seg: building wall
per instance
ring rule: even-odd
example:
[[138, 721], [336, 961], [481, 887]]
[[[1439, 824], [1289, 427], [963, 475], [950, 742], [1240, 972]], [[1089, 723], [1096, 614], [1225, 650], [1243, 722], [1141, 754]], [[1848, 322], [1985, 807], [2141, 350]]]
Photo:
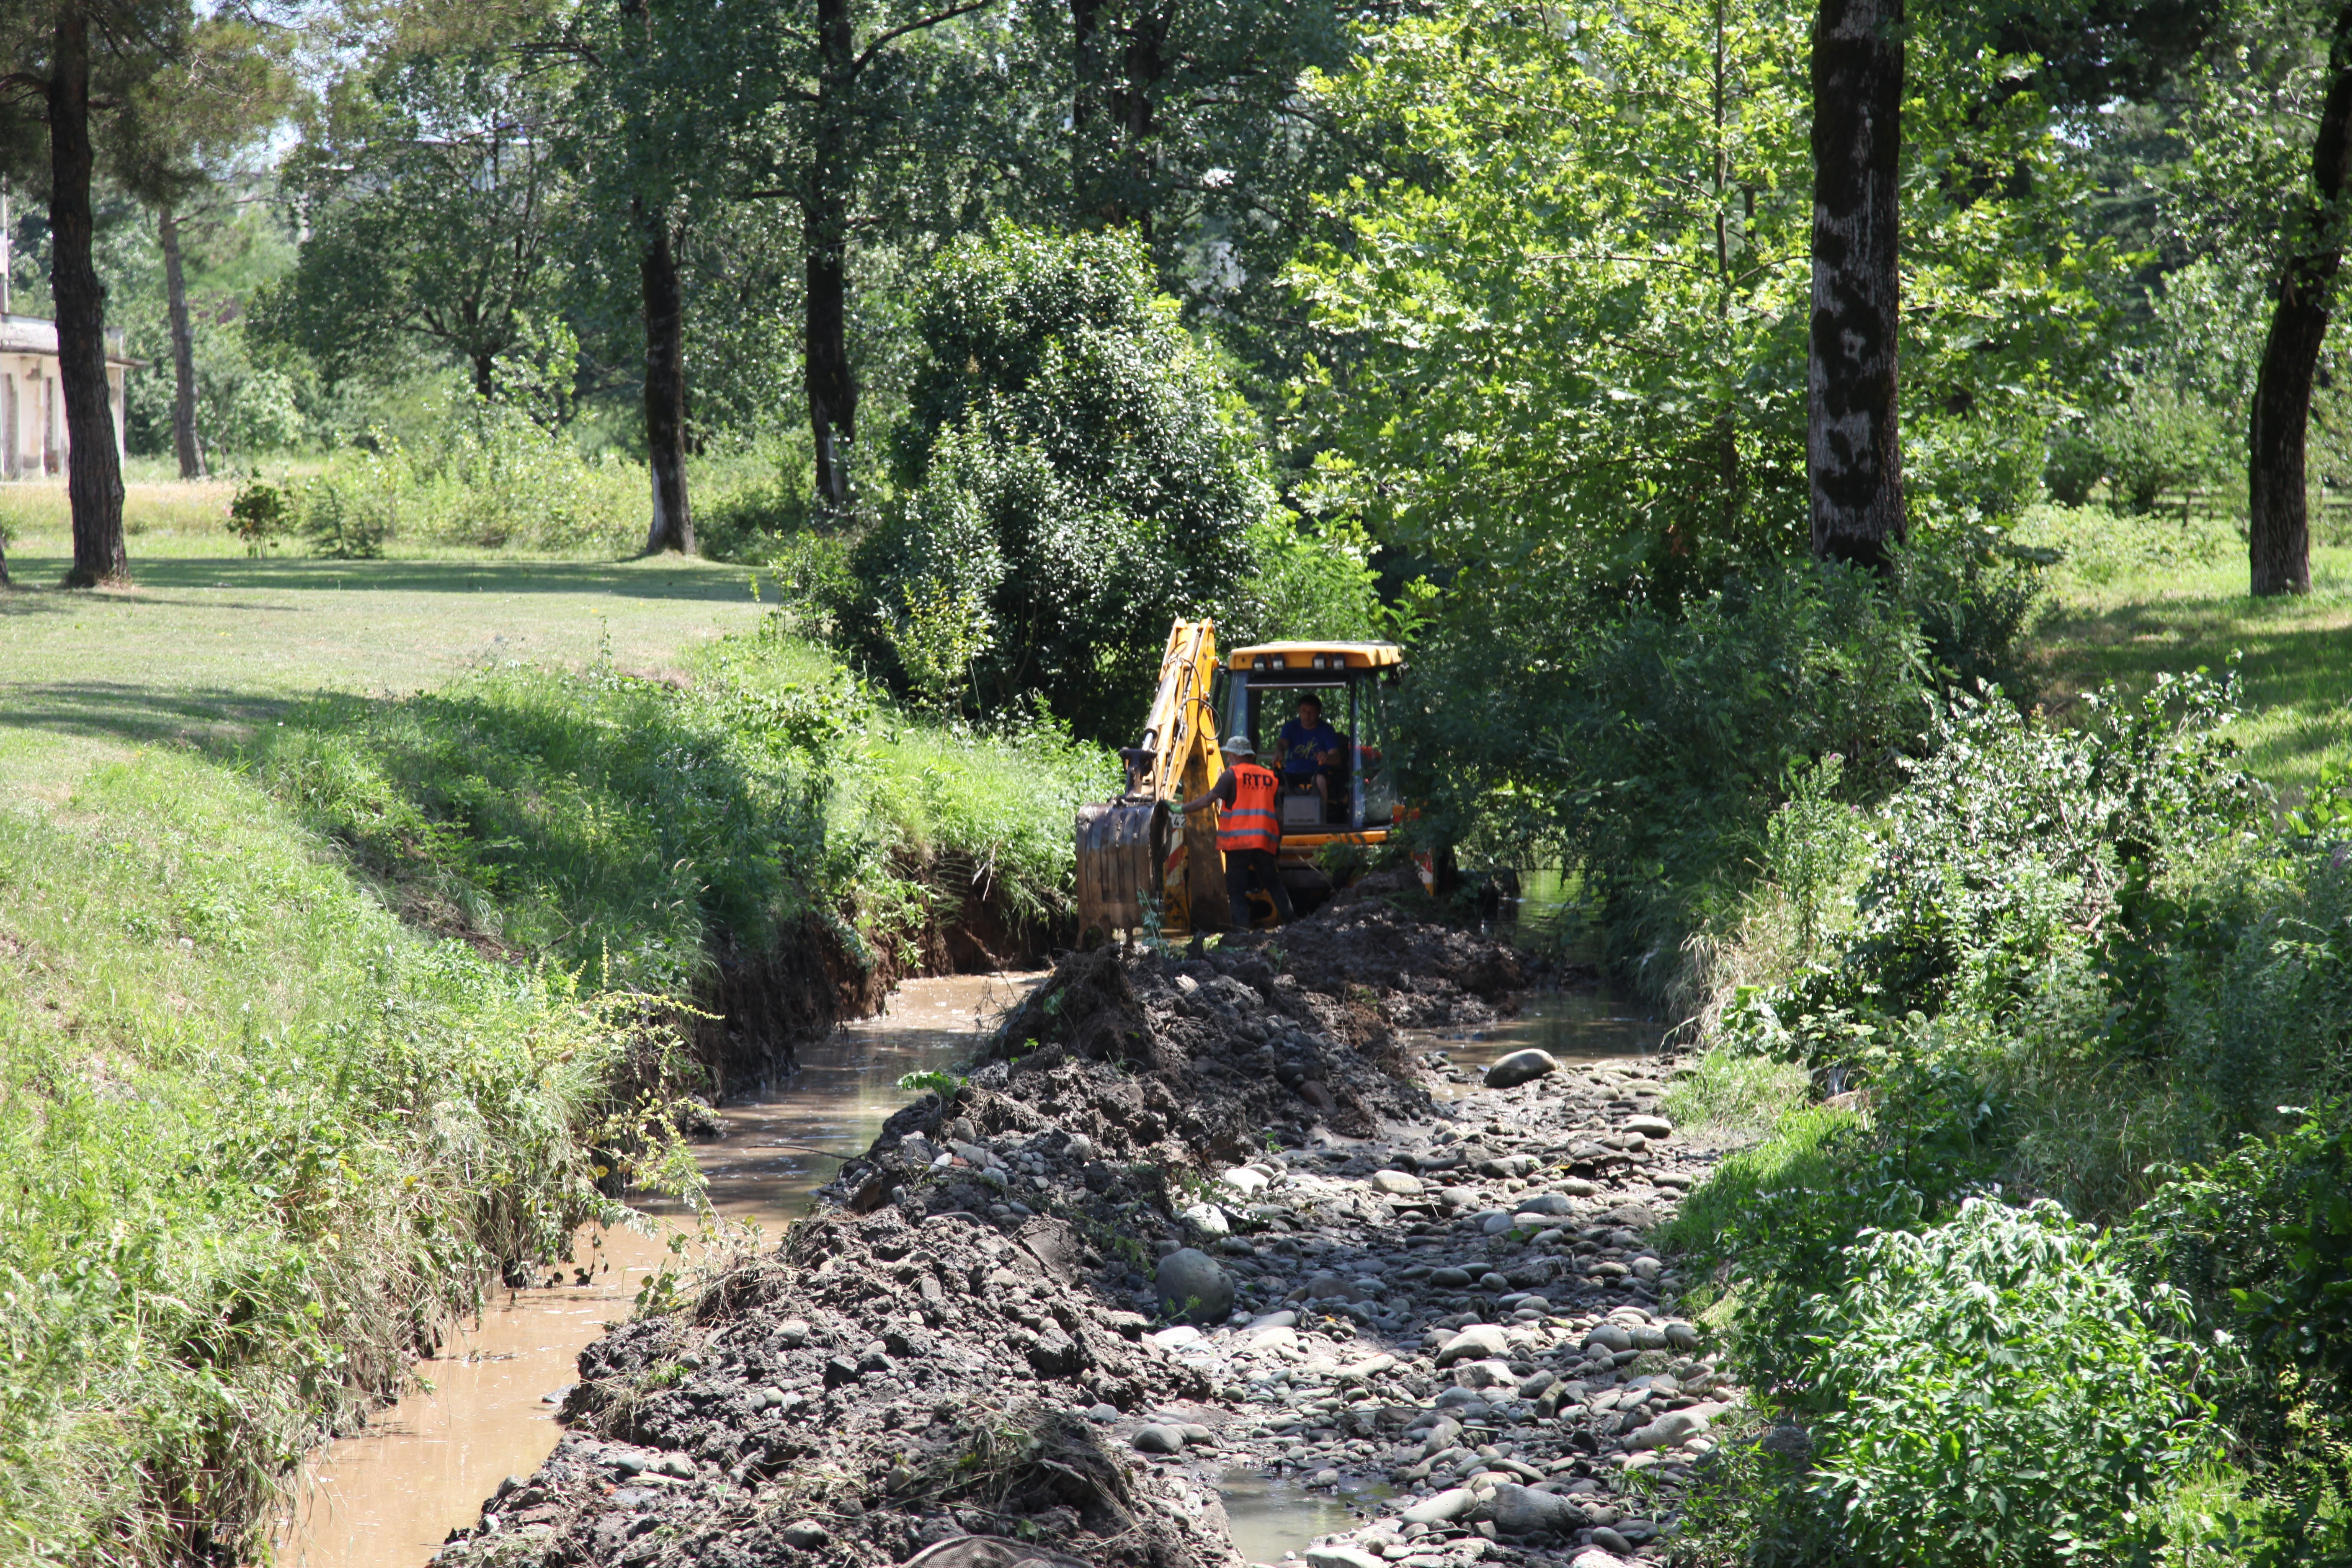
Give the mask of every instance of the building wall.
[[[65, 472], [69, 444], [61, 387], [57, 377], [58, 363], [54, 355], [12, 353], [0, 356], [0, 477], [14, 479], [59, 476]], [[125, 456], [125, 369], [112, 364], [108, 369], [109, 396], [119, 460]]]

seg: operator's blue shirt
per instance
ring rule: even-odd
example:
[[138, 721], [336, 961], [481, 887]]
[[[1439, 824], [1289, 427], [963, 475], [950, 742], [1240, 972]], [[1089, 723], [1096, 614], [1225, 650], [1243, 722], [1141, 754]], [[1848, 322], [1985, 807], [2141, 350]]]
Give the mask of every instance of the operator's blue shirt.
[[1277, 742], [1281, 771], [1286, 774], [1311, 774], [1320, 770], [1316, 752], [1344, 751], [1345, 743], [1339, 732], [1326, 721], [1310, 730], [1295, 718], [1282, 725], [1278, 732]]

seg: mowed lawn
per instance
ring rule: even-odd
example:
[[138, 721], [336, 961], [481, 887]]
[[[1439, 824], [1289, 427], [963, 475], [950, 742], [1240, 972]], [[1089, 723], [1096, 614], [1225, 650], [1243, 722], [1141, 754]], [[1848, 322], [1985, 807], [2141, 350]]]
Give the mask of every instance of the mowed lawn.
[[2206, 668], [2219, 676], [2234, 652], [2246, 714], [2231, 727], [2252, 770], [2294, 800], [2315, 781], [2323, 763], [2352, 766], [2352, 548], [2314, 551], [2314, 592], [2305, 597], [2257, 600], [2247, 594], [2247, 567], [2242, 556], [2205, 565], [2128, 574], [2097, 585], [2059, 579], [2037, 637], [2044, 703], [2061, 713], [2107, 679], [2144, 691], [2158, 673]]
[[[472, 667], [510, 660], [580, 665], [607, 656], [623, 668], [658, 673], [687, 646], [755, 625], [761, 614], [744, 569], [697, 562], [533, 560], [500, 555], [347, 562], [289, 556], [248, 560], [234, 539], [210, 527], [150, 527], [130, 540], [132, 584], [125, 589], [72, 593], [57, 587], [70, 556], [62, 529], [26, 528], [20, 510], [7, 557], [16, 589], [0, 593], [0, 805], [61, 804], [94, 758], [151, 742], [231, 742], [292, 702], [325, 689], [396, 696], [440, 686]], [[212, 486], [152, 487], [183, 511]]]

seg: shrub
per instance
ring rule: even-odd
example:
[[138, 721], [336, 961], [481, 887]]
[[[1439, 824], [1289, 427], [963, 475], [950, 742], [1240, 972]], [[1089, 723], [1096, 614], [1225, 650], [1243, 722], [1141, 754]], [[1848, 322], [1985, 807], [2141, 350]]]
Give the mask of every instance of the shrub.
[[469, 397], [451, 400], [425, 439], [410, 445], [377, 430], [367, 447], [336, 452], [323, 473], [301, 484], [293, 501], [299, 527], [320, 554], [348, 558], [374, 558], [398, 538], [481, 547], [623, 553], [641, 545], [649, 514], [649, 482], [642, 467], [585, 459], [565, 437], [542, 429], [512, 406]]
[[1815, 1380], [1805, 1394], [1815, 1462], [1807, 1494], [1826, 1535], [1861, 1562], [1933, 1562], [1957, 1568], [2049, 1568], [2081, 1558], [2146, 1561], [2161, 1542], [2158, 1500], [2169, 1480], [2199, 1450], [2202, 1415], [2189, 1388], [2193, 1364], [2176, 1338], [2181, 1303], [2169, 1289], [2142, 1290], [2117, 1265], [2111, 1248], [2046, 1202], [2021, 1210], [1970, 1198], [1949, 1223], [1921, 1232], [1880, 1231], [1857, 1244], [1853, 1284], [1820, 1315]]
[[2250, 1139], [2210, 1166], [2192, 1168], [2164, 1186], [2134, 1219], [2133, 1240], [2147, 1272], [2180, 1287], [2196, 1305], [2202, 1328], [2235, 1355], [2222, 1364], [2221, 1410], [2244, 1450], [2255, 1457], [2250, 1490], [2273, 1504], [2273, 1524], [2296, 1551], [2291, 1560], [2338, 1559], [2352, 1547], [2352, 1104], [2339, 1100], [2302, 1114], [2296, 1126], [2270, 1139]]
[[291, 531], [293, 513], [284, 489], [266, 483], [256, 474], [241, 487], [228, 507], [227, 529], [245, 543], [248, 555], [259, 555]]
[[1273, 514], [1272, 486], [1247, 416], [1222, 367], [1181, 329], [1172, 304], [1153, 298], [1148, 258], [1133, 238], [1115, 234], [1056, 237], [1008, 227], [951, 244], [934, 266], [919, 316], [929, 362], [916, 378], [896, 455], [904, 496], [856, 552], [861, 599], [849, 629], [868, 658], [906, 682], [908, 606], [971, 605], [965, 629], [988, 628], [971, 662], [971, 681], [983, 710], [998, 710], [1033, 690], [1086, 735], [1124, 735], [1153, 676], [1169, 622], [1215, 613], [1234, 599], [1245, 574], [1248, 530]]
[[1898, 778], [1894, 758], [1917, 737], [1927, 674], [1918, 625], [1869, 574], [1838, 566], [1799, 565], [1766, 573], [1685, 604], [1678, 616], [1648, 606], [1562, 604], [1531, 579], [1505, 584], [1456, 582], [1442, 622], [1423, 637], [1404, 688], [1397, 754], [1407, 794], [1427, 802], [1420, 829], [1430, 837], [1524, 862], [1556, 855], [1602, 903], [1609, 956], [1659, 990], [1673, 979], [1682, 942], [1741, 877], [1799, 763], [1836, 752], [1853, 798], [1868, 798]]

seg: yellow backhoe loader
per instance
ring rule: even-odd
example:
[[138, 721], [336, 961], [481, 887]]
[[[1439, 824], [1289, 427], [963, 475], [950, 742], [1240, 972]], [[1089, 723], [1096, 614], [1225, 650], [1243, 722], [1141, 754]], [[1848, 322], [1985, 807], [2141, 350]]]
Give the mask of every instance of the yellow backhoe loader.
[[1275, 738], [1301, 699], [1312, 693], [1343, 739], [1341, 764], [1325, 772], [1322, 788], [1286, 782], [1277, 802], [1281, 835], [1278, 871], [1302, 915], [1329, 896], [1334, 879], [1318, 860], [1334, 844], [1370, 847], [1384, 843], [1401, 813], [1385, 752], [1389, 742], [1386, 696], [1403, 669], [1401, 648], [1390, 643], [1280, 642], [1239, 648], [1220, 664], [1212, 623], [1178, 621], [1172, 628], [1139, 744], [1122, 750], [1128, 785], [1119, 800], [1081, 807], [1076, 826], [1080, 924], [1109, 933], [1156, 927], [1164, 938], [1226, 929], [1228, 903], [1213, 811], [1181, 818], [1172, 808], [1210, 790], [1223, 770], [1220, 741], [1236, 733], [1249, 736], [1262, 758], [1276, 763]]

